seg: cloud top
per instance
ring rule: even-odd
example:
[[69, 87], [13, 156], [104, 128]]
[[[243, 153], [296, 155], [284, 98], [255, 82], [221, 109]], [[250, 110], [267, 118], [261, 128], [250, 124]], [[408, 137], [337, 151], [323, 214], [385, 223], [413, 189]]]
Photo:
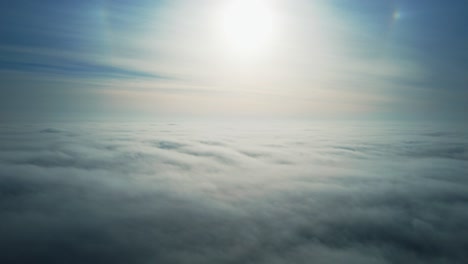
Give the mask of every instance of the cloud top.
[[375, 125], [364, 128], [318, 124], [295, 126], [262, 127], [258, 126], [163, 124], [69, 124], [3, 126], [0, 133], [0, 245], [2, 249], [1, 263], [269, 263], [463, 263], [468, 257], [468, 214], [467, 155], [467, 135], [453, 130], [406, 128]]

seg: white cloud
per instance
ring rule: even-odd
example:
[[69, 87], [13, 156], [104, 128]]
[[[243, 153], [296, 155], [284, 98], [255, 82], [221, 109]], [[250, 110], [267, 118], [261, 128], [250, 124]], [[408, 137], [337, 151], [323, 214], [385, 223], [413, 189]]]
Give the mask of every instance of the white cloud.
[[466, 134], [451, 130], [420, 127], [362, 124], [358, 126], [318, 123], [306, 125], [242, 125], [214, 123], [140, 124], [63, 123], [44, 125], [4, 125], [0, 131], [0, 217], [1, 247], [6, 249], [0, 257], [2, 263], [66, 262], [71, 263], [142, 263], [153, 262], [176, 263], [303, 263], [315, 260], [321, 263], [457, 263], [466, 258], [468, 213], [464, 210], [468, 200]]

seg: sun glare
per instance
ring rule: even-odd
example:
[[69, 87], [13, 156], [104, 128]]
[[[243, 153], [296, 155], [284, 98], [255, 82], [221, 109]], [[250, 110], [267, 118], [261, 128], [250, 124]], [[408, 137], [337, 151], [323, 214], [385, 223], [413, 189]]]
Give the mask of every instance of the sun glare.
[[272, 11], [265, 1], [257, 0], [232, 0], [222, 10], [220, 14], [221, 23], [218, 22], [221, 27], [221, 31], [228, 45], [232, 50], [241, 55], [252, 55], [259, 52], [271, 42], [274, 26], [274, 15]]

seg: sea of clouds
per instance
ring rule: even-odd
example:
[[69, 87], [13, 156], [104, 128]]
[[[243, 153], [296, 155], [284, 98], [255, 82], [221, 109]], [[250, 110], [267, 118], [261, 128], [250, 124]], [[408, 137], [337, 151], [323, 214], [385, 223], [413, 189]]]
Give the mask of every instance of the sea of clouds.
[[163, 263], [360, 263], [468, 263], [468, 130], [425, 125], [369, 123], [363, 124], [341, 123], [277, 124], [181, 123], [95, 123], [3, 124], [0, 128], [0, 263], [114, 263], [136, 264]]

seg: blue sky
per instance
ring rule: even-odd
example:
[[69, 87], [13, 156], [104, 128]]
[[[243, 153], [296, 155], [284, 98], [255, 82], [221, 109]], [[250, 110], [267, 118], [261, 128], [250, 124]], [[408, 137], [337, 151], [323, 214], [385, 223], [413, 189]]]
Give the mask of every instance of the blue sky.
[[[468, 36], [467, 19], [468, 5], [467, 1], [363, 0], [351, 1], [259, 0], [260, 10], [253, 4], [244, 4], [241, 12], [229, 7], [233, 1], [202, 0], [198, 1], [63, 1], [50, 0], [46, 1], [0, 1], [0, 117], [9, 119], [65, 116], [86, 118], [91, 116], [159, 117], [185, 116], [212, 117], [234, 116], [239, 117], [268, 117], [338, 119], [464, 119], [468, 100]], [[271, 18], [272, 25], [263, 23], [262, 18]], [[233, 17], [228, 27], [224, 24], [226, 17]], [[261, 39], [257, 36], [267, 32], [272, 34]]]

